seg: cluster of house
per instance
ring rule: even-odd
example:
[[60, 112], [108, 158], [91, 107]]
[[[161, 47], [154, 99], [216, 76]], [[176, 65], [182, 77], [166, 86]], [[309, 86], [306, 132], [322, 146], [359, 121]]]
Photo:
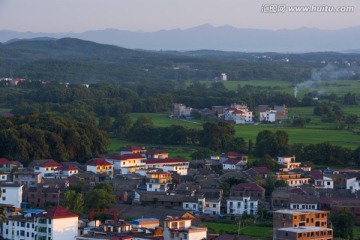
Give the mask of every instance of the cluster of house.
[[[191, 218], [198, 216], [216, 217], [224, 215], [240, 215], [245, 214], [256, 215], [260, 207], [269, 211], [274, 211], [274, 239], [303, 239], [298, 236], [323, 236], [315, 239], [332, 239], [332, 230], [328, 229], [327, 218], [331, 212], [341, 209], [349, 210], [354, 215], [356, 222], [360, 224], [360, 202], [358, 196], [360, 188], [360, 172], [353, 170], [336, 170], [312, 171], [310, 167], [303, 166], [292, 156], [279, 156], [277, 162], [281, 167], [279, 172], [273, 173], [265, 167], [257, 167], [247, 168], [247, 155], [232, 152], [226, 153], [204, 160], [193, 160], [189, 162], [179, 158], [168, 158], [168, 153], [157, 150], [148, 150], [135, 146], [122, 148], [119, 155], [110, 155], [92, 159], [82, 165], [76, 162], [59, 163], [50, 159], [32, 161], [26, 169], [20, 163], [3, 158], [0, 159], [0, 169], [1, 191], [0, 206], [7, 208], [8, 221], [4, 223], [1, 234], [6, 239], [57, 239], [60, 234], [65, 239], [119, 239], [201, 239], [207, 235], [207, 229], [191, 226]], [[145, 216], [145, 218], [136, 220], [137, 226], [115, 218], [104, 223], [80, 220], [74, 214], [59, 206], [68, 187], [74, 184], [83, 183], [85, 193], [101, 182], [108, 182], [112, 185], [117, 204], [130, 204], [133, 209], [143, 207], [161, 209], [158, 213], [165, 213], [168, 209], [188, 212], [186, 216], [176, 217]], [[265, 195], [265, 189], [261, 186], [272, 173], [277, 181], [285, 181], [288, 187], [276, 188], [268, 199]], [[234, 185], [225, 193], [221, 187], [231, 179], [244, 179], [248, 181]], [[139, 227], [140, 223], [152, 225], [154, 228]], [[162, 225], [158, 219], [165, 219]], [[222, 239], [218, 236], [213, 239]]]
[[[255, 122], [254, 116], [253, 112], [249, 110], [248, 106], [244, 104], [237, 104], [235, 103], [228, 106], [214, 106], [210, 109], [205, 108], [201, 110], [197, 110], [200, 114], [205, 115], [217, 115], [219, 119], [237, 124], [250, 124]], [[281, 106], [277, 106], [275, 105], [273, 110], [269, 105], [258, 105], [258, 122], [279, 122], [283, 120], [288, 119], [288, 111], [285, 105]], [[190, 118], [191, 114], [194, 109], [187, 107], [183, 104], [175, 103], [173, 107], [172, 117], [179, 118]]]

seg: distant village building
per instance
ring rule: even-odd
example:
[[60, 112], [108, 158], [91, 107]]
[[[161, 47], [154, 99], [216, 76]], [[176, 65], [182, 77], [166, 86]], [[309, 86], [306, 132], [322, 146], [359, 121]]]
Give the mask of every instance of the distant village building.
[[253, 123], [253, 112], [251, 111], [249, 111], [248, 107], [245, 105], [239, 104], [233, 103], [235, 104], [231, 104], [230, 107], [225, 107], [223, 116], [225, 121], [234, 122], [232, 123], [238, 124], [242, 124]]
[[228, 79], [228, 78], [226, 73], [221, 73], [220, 78], [222, 81], [227, 81]]
[[173, 111], [172, 116], [175, 118], [187, 118], [191, 116], [192, 108], [188, 107], [187, 107], [183, 104], [175, 103], [173, 105]]
[[258, 200], [251, 200], [250, 197], [236, 197], [230, 196], [228, 200], [227, 201], [227, 214], [241, 215], [245, 213], [250, 214], [256, 214], [258, 206]]
[[275, 105], [273, 110], [269, 105], [260, 105], [258, 106], [259, 120], [261, 122], [274, 122], [283, 120], [288, 119], [288, 113], [287, 109], [285, 105], [281, 106], [277, 106]]
[[164, 229], [163, 236], [164, 240], [179, 240], [183, 239], [192, 240], [206, 239], [207, 233], [207, 228], [199, 227], [195, 227], [191, 225], [191, 219], [187, 218], [183, 218], [173, 217], [170, 216], [164, 220]]

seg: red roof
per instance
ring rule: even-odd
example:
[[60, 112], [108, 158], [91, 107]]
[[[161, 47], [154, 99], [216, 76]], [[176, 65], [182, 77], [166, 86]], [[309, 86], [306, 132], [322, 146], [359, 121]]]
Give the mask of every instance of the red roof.
[[0, 158], [0, 164], [11, 164], [12, 162], [5, 158]]
[[231, 190], [240, 191], [248, 190], [251, 191], [265, 191], [265, 189], [256, 183], [240, 183], [236, 185], [231, 188]]
[[51, 207], [46, 211], [47, 213], [43, 216], [47, 218], [53, 219], [70, 218], [77, 217], [79, 216], [75, 214], [68, 210], [64, 208], [59, 205], [57, 206]]
[[180, 163], [187, 162], [186, 160], [178, 158], [172, 158], [162, 159], [158, 159], [154, 158], [156, 159], [148, 159], [146, 160], [146, 164], [150, 164], [167, 163]]
[[311, 172], [310, 175], [313, 179], [321, 179], [322, 180], [324, 175], [322, 174], [324, 173], [315, 172]]
[[94, 158], [96, 159], [91, 159], [87, 164], [87, 165], [94, 166], [111, 166], [114, 165], [108, 162], [104, 159], [100, 158]]
[[62, 165], [52, 159], [49, 159], [44, 162], [38, 165], [41, 167], [62, 167]]
[[75, 166], [69, 165], [63, 165], [62, 170], [65, 171], [78, 170]]
[[136, 159], [142, 159], [146, 158], [139, 154], [125, 154], [123, 155], [115, 155], [108, 157], [107, 158], [107, 159], [120, 160]]

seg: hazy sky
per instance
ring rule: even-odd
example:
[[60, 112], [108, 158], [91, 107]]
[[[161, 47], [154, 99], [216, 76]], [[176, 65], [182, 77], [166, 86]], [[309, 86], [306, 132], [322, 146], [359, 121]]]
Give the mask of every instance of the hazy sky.
[[[79, 32], [111, 28], [136, 31], [153, 31], [178, 28], [183, 29], [207, 23], [217, 26], [229, 25], [239, 28], [275, 29], [293, 29], [303, 27], [314, 27], [324, 29], [335, 29], [356, 26], [360, 26], [360, 0], [227, 0], [0, 0], [0, 30], [8, 30], [42, 32]], [[275, 3], [290, 6], [354, 6], [354, 11], [350, 13], [331, 13], [327, 12], [317, 13], [292, 13], [288, 12], [282, 13], [262, 13], [262, 6]]]

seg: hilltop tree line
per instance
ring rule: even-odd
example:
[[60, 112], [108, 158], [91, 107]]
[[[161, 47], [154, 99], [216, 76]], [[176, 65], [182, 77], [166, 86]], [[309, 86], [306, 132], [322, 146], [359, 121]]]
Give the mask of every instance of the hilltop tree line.
[[98, 129], [92, 125], [81, 123], [77, 121], [66, 118], [53, 114], [43, 114], [39, 115], [33, 114], [24, 117], [18, 116], [7, 118], [0, 118], [0, 156], [19, 161], [25, 164], [32, 160], [51, 158], [58, 161], [66, 161], [73, 160], [81, 162], [105, 152], [109, 144], [108, 136], [105, 132]]

